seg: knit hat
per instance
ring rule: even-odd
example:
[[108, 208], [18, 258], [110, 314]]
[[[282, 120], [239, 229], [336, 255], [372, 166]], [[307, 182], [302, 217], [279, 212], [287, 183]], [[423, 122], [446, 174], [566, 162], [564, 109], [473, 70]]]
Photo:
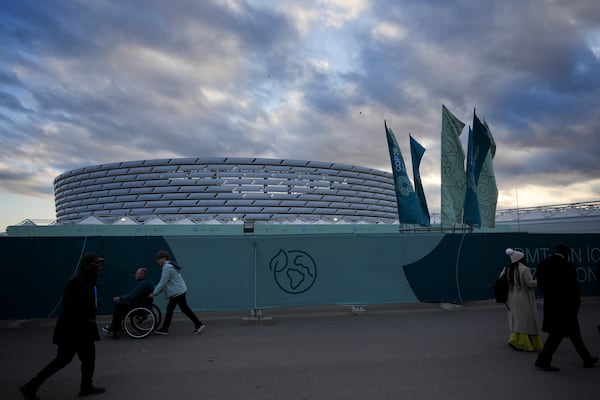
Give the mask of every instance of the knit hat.
[[512, 263], [518, 262], [519, 261], [525, 257], [525, 256], [522, 252], [515, 250], [511, 248], [507, 248], [505, 252], [509, 257]]

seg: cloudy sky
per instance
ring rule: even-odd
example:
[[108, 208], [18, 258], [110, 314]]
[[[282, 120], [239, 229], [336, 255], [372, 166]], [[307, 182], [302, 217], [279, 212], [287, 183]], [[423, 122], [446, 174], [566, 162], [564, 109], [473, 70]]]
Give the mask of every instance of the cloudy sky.
[[597, 0], [308, 0], [304, 1], [222, 0], [64, 0], [0, 0], [0, 231], [25, 219], [54, 219], [53, 179], [62, 172], [88, 165], [127, 160], [205, 156], [286, 158], [337, 162], [391, 171], [383, 124], [385, 119], [395, 133], [406, 161], [410, 165], [409, 132], [427, 149], [420, 167], [431, 212], [439, 212], [441, 104], [471, 126], [474, 108], [489, 124], [498, 146], [494, 165], [499, 188], [498, 209], [600, 200], [600, 9]]

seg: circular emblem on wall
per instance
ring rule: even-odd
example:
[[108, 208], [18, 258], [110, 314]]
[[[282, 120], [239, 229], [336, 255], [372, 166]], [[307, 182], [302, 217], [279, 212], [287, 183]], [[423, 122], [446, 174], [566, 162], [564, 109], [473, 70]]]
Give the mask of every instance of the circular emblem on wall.
[[312, 257], [306, 252], [299, 250], [293, 250], [287, 251], [280, 249], [278, 253], [270, 260], [269, 267], [273, 272], [275, 281], [280, 288], [284, 291], [291, 294], [299, 294], [307, 291], [312, 287], [317, 277], [317, 266]]

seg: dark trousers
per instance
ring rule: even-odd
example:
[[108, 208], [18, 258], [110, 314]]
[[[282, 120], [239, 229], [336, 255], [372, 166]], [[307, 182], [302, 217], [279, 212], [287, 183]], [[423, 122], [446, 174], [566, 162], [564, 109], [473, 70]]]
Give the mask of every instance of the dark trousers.
[[114, 332], [118, 332], [122, 331], [122, 323], [123, 319], [127, 312], [131, 310], [133, 306], [130, 304], [116, 303], [114, 308], [112, 321], [111, 324], [111, 330]]
[[168, 331], [170, 325], [172, 320], [174, 310], [177, 305], [182, 313], [188, 317], [194, 324], [195, 328], [199, 328], [202, 324], [202, 323], [193, 312], [188, 305], [186, 299], [185, 293], [177, 296], [170, 299], [167, 305], [166, 314], [164, 322], [161, 330]]
[[571, 336], [566, 336], [554, 333], [550, 333], [545, 341], [543, 349], [538, 355], [537, 362], [543, 365], [550, 365], [551, 363], [553, 354], [558, 348], [564, 338], [569, 337], [577, 352], [584, 362], [590, 360], [591, 356], [582, 339], [579, 327], [576, 330]]
[[56, 357], [33, 378], [30, 381], [27, 385], [33, 389], [36, 390], [51, 376], [69, 364], [76, 353], [81, 361], [81, 388], [91, 387], [95, 363], [95, 344], [92, 340], [76, 344], [67, 344], [58, 346]]

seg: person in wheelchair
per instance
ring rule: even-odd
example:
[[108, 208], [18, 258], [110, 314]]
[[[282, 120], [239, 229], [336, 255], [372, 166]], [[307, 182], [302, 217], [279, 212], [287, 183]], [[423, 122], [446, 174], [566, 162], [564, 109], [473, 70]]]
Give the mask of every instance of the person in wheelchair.
[[150, 277], [146, 268], [138, 268], [135, 273], [135, 277], [137, 284], [130, 293], [120, 296], [116, 296], [112, 299], [115, 303], [112, 320], [111, 324], [107, 325], [102, 328], [103, 332], [110, 335], [116, 340], [122, 332], [122, 324], [123, 318], [127, 312], [135, 307], [144, 306], [151, 306], [152, 300], [148, 295], [154, 291], [154, 283]]

